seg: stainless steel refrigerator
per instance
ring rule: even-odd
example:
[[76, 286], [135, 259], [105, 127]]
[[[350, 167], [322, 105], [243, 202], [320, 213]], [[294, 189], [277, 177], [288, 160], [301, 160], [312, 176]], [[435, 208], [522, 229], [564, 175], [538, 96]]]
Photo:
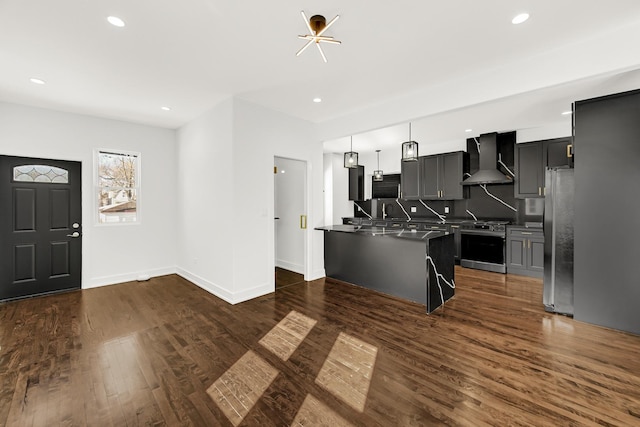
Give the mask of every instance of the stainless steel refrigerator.
[[544, 222], [544, 282], [543, 301], [546, 311], [554, 312], [572, 316], [574, 312], [573, 297], [573, 283], [574, 261], [573, 257], [574, 239], [573, 221], [574, 215], [574, 169], [566, 167], [558, 168], [546, 168]]

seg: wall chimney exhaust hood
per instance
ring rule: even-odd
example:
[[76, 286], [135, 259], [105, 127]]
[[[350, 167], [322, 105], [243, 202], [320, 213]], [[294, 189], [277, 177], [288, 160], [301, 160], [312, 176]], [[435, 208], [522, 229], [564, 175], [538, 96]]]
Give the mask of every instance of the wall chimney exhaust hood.
[[462, 185], [502, 184], [508, 184], [513, 182], [512, 178], [504, 174], [498, 170], [497, 143], [497, 133], [484, 134], [480, 135], [479, 150], [479, 170], [469, 177], [461, 182]]

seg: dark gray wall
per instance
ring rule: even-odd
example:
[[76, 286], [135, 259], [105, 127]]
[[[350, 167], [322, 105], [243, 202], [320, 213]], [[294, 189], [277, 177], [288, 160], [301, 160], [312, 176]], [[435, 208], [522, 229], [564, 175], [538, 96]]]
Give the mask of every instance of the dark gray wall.
[[574, 291], [575, 319], [604, 326], [640, 334], [640, 280], [638, 265], [638, 257], [640, 245], [640, 90], [611, 96], [575, 103], [575, 206]]

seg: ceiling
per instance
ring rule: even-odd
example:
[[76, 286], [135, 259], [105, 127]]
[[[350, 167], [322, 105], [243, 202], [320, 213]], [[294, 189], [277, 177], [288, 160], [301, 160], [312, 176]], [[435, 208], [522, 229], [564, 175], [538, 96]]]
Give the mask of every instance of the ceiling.
[[[512, 130], [571, 120], [559, 115], [573, 100], [640, 87], [640, 51], [634, 43], [640, 38], [640, 2], [634, 0], [591, 1], [577, 0], [465, 0], [432, 2], [409, 0], [388, 1], [288, 0], [269, 2], [254, 0], [91, 0], [0, 0], [0, 101], [16, 103], [176, 129], [231, 95], [317, 124], [319, 138], [327, 142], [324, 151], [344, 151], [343, 137], [389, 127], [405, 138], [407, 120], [416, 122], [416, 131], [427, 141], [446, 141], [466, 136], [463, 129], [472, 128], [474, 135], [493, 130]], [[325, 33], [343, 42], [341, 46], [325, 45], [326, 65], [315, 49], [309, 49], [297, 58], [294, 53], [305, 43], [296, 36], [308, 32], [299, 12], [324, 15], [328, 20], [340, 13], [340, 19]], [[522, 25], [511, 25], [511, 18], [524, 10], [532, 17]], [[105, 20], [110, 14], [120, 17], [128, 24], [123, 28], [114, 27]], [[30, 83], [32, 76], [47, 81], [43, 86]], [[399, 142], [388, 135], [382, 138], [386, 144]], [[312, 103], [313, 97], [322, 97], [323, 103]]]

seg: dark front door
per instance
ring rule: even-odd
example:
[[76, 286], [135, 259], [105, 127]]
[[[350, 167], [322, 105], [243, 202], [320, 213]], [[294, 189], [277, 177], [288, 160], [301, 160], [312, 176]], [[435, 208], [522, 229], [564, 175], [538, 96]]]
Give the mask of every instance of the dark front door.
[[0, 301], [81, 288], [81, 164], [77, 162], [4, 156], [0, 156]]

